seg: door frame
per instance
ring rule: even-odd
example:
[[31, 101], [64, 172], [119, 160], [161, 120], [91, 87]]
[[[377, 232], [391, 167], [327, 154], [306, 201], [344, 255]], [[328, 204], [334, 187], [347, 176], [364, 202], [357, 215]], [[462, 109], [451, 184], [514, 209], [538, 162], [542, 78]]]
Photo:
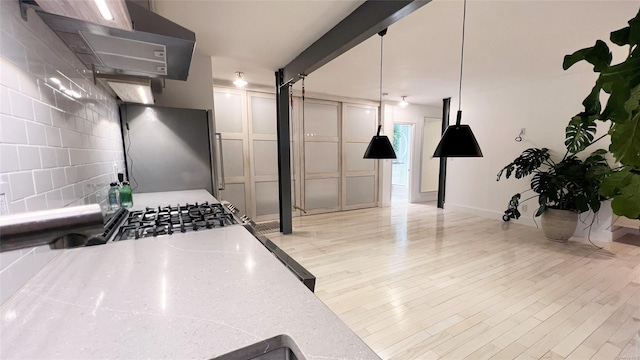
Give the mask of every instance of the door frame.
[[[415, 175], [413, 171], [413, 166], [415, 162], [414, 155], [416, 155], [415, 141], [416, 135], [416, 122], [404, 121], [397, 122], [393, 122], [394, 127], [394, 131], [392, 134], [392, 140], [393, 138], [393, 133], [395, 133], [395, 125], [407, 125], [410, 127], [409, 136], [409, 157], [408, 162], [407, 190], [408, 197], [406, 202], [413, 203], [412, 198], [413, 190], [416, 186], [414, 183], [414, 179]], [[392, 199], [393, 197], [393, 163], [392, 161], [391, 172], [392, 179], [391, 183], [391, 187]], [[418, 189], [421, 179], [421, 172], [416, 175], [418, 176], [417, 181]], [[420, 150], [422, 148], [420, 145]]]
[[[421, 192], [422, 168], [423, 136], [417, 136], [424, 133], [424, 117], [418, 117], [420, 118], [400, 121], [394, 121], [392, 118], [391, 125], [400, 124], [413, 125], [411, 128], [411, 141], [410, 167], [410, 171], [408, 189], [408, 203], [417, 203], [431, 200], [431, 192]], [[392, 181], [390, 181], [390, 193], [392, 190]], [[393, 167], [391, 164], [391, 175], [392, 177]]]

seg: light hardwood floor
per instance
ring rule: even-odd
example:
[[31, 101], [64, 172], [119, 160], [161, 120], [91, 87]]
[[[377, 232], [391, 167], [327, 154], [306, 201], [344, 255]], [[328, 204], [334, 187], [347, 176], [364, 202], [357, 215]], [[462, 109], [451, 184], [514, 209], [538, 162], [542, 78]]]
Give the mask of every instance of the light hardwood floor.
[[402, 204], [387, 208], [378, 208], [294, 218], [294, 234], [284, 236], [278, 233], [266, 235], [317, 277], [316, 295], [342, 319], [375, 351], [384, 359], [610, 359], [640, 360], [640, 247], [617, 243], [603, 243], [605, 249], [599, 250], [580, 239], [561, 244], [546, 240], [540, 229], [438, 209], [434, 205]]

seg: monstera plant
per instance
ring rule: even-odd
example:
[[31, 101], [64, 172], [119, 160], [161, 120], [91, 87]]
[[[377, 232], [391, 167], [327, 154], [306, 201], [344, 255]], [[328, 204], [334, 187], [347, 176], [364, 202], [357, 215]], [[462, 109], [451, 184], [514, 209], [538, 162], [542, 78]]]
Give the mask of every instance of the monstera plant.
[[595, 151], [582, 161], [576, 154], [566, 153], [564, 157], [558, 161], [553, 160], [547, 148], [529, 148], [499, 172], [497, 176], [498, 181], [504, 173], [506, 178], [513, 176], [518, 179], [534, 174], [531, 180], [531, 190], [537, 194], [521, 201], [522, 192], [515, 194], [511, 199], [503, 218], [506, 221], [519, 218], [521, 214], [518, 210], [519, 203], [537, 197], [539, 207], [534, 216], [540, 216], [548, 209], [570, 210], [579, 213], [590, 211], [597, 212], [600, 208], [601, 202], [606, 198], [599, 193], [601, 182], [611, 170], [605, 158], [606, 150], [600, 149]]
[[[593, 70], [599, 75], [592, 90], [583, 102], [584, 110], [572, 118], [567, 127], [565, 144], [570, 152], [576, 153], [584, 149], [599, 139], [594, 140], [596, 129], [596, 122], [610, 121], [608, 135], [611, 141], [609, 149], [620, 166], [602, 181], [600, 192], [603, 196], [612, 198], [612, 209], [615, 214], [634, 219], [640, 218], [640, 11], [628, 22], [629, 26], [611, 33], [610, 40], [615, 45], [628, 48], [628, 53], [625, 60], [617, 64], [612, 64], [612, 55], [608, 46], [601, 40], [596, 41], [594, 46], [576, 51], [572, 54], [565, 56], [563, 66], [565, 70], [583, 60], [593, 65]], [[603, 109], [600, 99], [603, 92], [609, 96]]]

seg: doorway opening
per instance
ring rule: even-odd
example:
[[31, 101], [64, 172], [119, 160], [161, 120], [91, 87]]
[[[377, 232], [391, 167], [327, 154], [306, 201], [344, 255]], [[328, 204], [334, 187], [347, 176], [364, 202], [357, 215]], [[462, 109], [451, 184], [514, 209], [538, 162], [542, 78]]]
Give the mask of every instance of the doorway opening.
[[394, 123], [393, 145], [397, 158], [392, 161], [392, 203], [408, 203], [411, 190], [411, 168], [412, 130], [413, 124]]

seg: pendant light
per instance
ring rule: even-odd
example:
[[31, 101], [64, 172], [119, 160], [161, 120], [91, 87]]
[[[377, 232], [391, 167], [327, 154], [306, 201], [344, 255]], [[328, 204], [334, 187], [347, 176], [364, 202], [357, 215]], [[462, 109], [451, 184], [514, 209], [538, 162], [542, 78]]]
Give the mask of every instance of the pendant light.
[[448, 126], [443, 135], [434, 153], [433, 157], [482, 157], [483, 155], [478, 143], [469, 125], [461, 125], [462, 112], [461, 109], [461, 93], [463, 69], [464, 55], [465, 24], [466, 22], [466, 7], [467, 1], [464, 0], [463, 16], [462, 37], [461, 57], [459, 89], [459, 107], [456, 118], [456, 124]]
[[380, 134], [382, 126], [382, 112], [383, 72], [382, 74], [383, 66], [383, 38], [387, 31], [387, 28], [378, 33], [381, 39], [380, 46], [380, 91], [378, 115], [378, 126], [376, 135], [373, 136], [363, 156], [364, 159], [395, 159], [397, 158], [394, 150], [388, 137]]

